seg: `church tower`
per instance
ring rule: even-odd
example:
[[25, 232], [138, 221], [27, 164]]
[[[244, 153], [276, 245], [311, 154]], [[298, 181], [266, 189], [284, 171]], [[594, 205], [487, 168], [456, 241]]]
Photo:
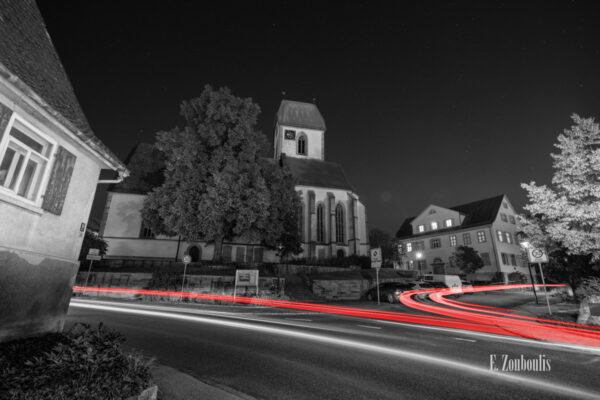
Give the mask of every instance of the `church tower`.
[[274, 140], [274, 158], [279, 159], [283, 153], [288, 157], [304, 159], [313, 159], [325, 161], [324, 148], [324, 135], [326, 128], [325, 122], [321, 114], [315, 104], [286, 100], [282, 100], [276, 116]]

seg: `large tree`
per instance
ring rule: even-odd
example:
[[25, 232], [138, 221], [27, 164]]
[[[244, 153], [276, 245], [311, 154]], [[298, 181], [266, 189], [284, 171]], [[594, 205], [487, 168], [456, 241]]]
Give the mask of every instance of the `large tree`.
[[299, 210], [301, 205], [300, 198], [295, 189], [295, 180], [290, 169], [282, 162], [270, 159], [264, 159], [262, 162], [262, 173], [269, 191], [269, 205], [267, 222], [262, 232], [263, 244], [272, 249], [276, 249], [282, 258], [289, 254], [299, 254], [302, 250], [300, 242], [300, 231], [298, 226]]
[[207, 85], [200, 96], [182, 103], [181, 114], [185, 121], [184, 127], [157, 133], [157, 147], [165, 156], [164, 183], [150, 193], [141, 212], [145, 221], [157, 233], [178, 234], [185, 240], [206, 240], [215, 244], [214, 260], [221, 259], [222, 240], [242, 236], [249, 240], [259, 240], [269, 223], [270, 192], [260, 170], [259, 153], [265, 142], [265, 137], [255, 128], [260, 108], [249, 98], [244, 99], [234, 96], [227, 87], [216, 90]]
[[593, 118], [582, 118], [577, 115], [572, 115], [573, 125], [558, 136], [558, 142], [554, 145], [560, 152], [552, 154], [554, 173], [551, 184], [538, 186], [535, 182], [521, 185], [527, 192], [529, 203], [525, 206], [526, 214], [520, 218], [523, 228], [533, 245], [546, 248], [551, 257], [548, 269], [556, 278], [563, 278], [576, 287], [579, 281], [586, 276], [598, 274], [598, 262], [600, 258], [600, 128]]
[[164, 180], [164, 153], [157, 149], [155, 145], [147, 143], [140, 143], [133, 149], [128, 157], [127, 167], [130, 172], [129, 176], [122, 182], [118, 184], [119, 188], [142, 193], [148, 193], [154, 188], [160, 186]]
[[478, 252], [471, 247], [467, 246], [458, 246], [455, 251], [453, 255], [455, 264], [464, 274], [471, 274], [475, 272], [483, 267], [484, 263]]

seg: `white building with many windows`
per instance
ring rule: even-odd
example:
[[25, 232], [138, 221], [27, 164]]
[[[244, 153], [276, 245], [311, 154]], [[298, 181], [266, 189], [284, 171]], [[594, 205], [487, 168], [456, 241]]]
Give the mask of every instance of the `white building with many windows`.
[[515, 211], [508, 198], [503, 195], [452, 207], [443, 207], [429, 204], [419, 215], [405, 220], [396, 235], [402, 247], [404, 253], [402, 269], [417, 270], [422, 273], [449, 274], [462, 274], [453, 261], [453, 255], [457, 246], [469, 246], [476, 250], [484, 262], [484, 267], [466, 278], [479, 281], [492, 280], [497, 273], [502, 273], [505, 279], [510, 273], [517, 272], [529, 277], [528, 269], [515, 235], [519, 230]]
[[[333, 162], [325, 161], [325, 121], [315, 104], [283, 100], [276, 115], [274, 138], [274, 154], [273, 159], [289, 166], [297, 182], [296, 189], [301, 196], [302, 204], [299, 223], [303, 252], [297, 256], [309, 260], [356, 255], [367, 255], [369, 251], [366, 209], [348, 181], [340, 164]], [[123, 185], [117, 185], [110, 189], [100, 232], [109, 245], [107, 258], [121, 258], [180, 259], [185, 254], [191, 254], [193, 261], [213, 259], [213, 244], [205, 242], [183, 243], [176, 237], [155, 236], [150, 230], [144, 227], [140, 213], [146, 195], [144, 191], [123, 189]], [[224, 259], [239, 262], [274, 262], [279, 260], [274, 251], [266, 249], [258, 243], [250, 242], [240, 237], [223, 243], [222, 254]]]

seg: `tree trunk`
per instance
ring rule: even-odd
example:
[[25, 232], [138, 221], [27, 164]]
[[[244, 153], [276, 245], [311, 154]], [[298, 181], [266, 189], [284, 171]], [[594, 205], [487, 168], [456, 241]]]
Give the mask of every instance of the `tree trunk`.
[[214, 246], [213, 261], [221, 261], [222, 257], [222, 250], [223, 238], [219, 237], [214, 240]]

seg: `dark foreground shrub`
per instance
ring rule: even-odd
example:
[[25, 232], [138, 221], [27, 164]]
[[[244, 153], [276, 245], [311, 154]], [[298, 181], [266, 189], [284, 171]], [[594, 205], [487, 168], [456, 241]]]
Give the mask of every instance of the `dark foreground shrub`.
[[119, 346], [124, 339], [118, 332], [106, 330], [101, 323], [96, 331], [87, 325], [77, 324], [68, 332], [61, 334], [51, 334], [0, 344], [0, 398], [17, 400], [42, 399], [119, 399], [137, 395], [150, 385], [150, 375], [149, 368], [151, 363], [138, 354], [124, 354]]

